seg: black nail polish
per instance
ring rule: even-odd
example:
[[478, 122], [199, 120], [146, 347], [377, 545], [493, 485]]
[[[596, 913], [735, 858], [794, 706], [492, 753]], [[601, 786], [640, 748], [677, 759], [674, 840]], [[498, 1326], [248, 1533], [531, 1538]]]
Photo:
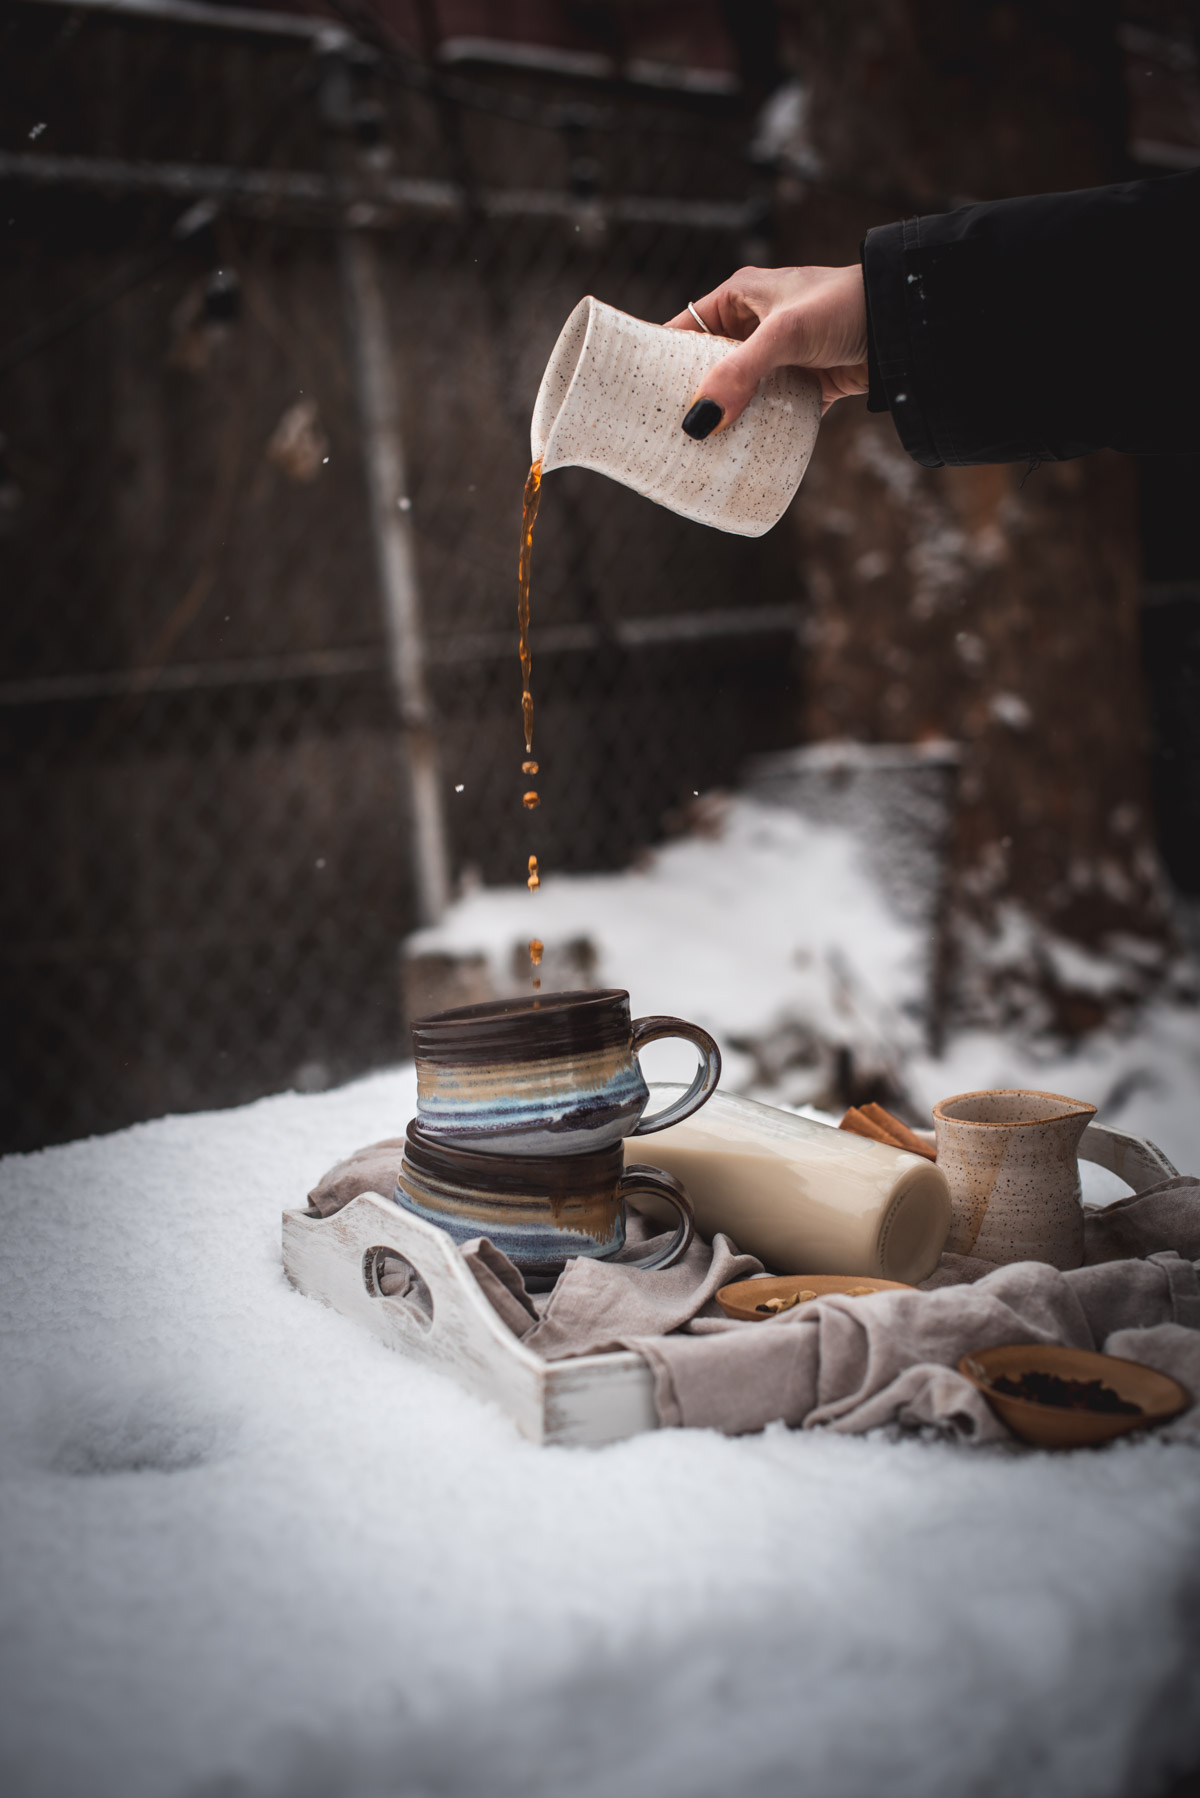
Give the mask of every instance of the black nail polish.
[[696, 440], [703, 440], [718, 426], [723, 417], [723, 409], [711, 398], [701, 398], [693, 404], [686, 414], [682, 422], [682, 430]]

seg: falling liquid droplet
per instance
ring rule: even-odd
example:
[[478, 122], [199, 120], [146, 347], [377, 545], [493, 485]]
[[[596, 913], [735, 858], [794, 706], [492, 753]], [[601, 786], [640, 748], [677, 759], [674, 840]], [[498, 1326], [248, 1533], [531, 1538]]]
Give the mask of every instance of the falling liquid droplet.
[[536, 809], [540, 802], [539, 794], [533, 790], [529, 790], [523, 796], [523, 804], [526, 810], [531, 810]]
[[535, 760], [526, 760], [522, 765], [522, 772], [528, 776], [535, 776], [539, 771], [539, 763]]
[[527, 886], [531, 892], [536, 891], [540, 885], [540, 880], [538, 872], [538, 861], [536, 855], [530, 855], [528, 862], [528, 873]]
[[519, 650], [523, 681], [522, 708], [524, 736], [527, 756], [532, 752], [533, 702], [530, 683], [531, 673], [531, 657], [529, 637], [530, 611], [529, 588], [533, 530], [540, 498], [541, 464], [540, 459], [531, 465], [525, 486], [518, 577], [518, 598]]
[[544, 952], [544, 943], [535, 937], [529, 941], [529, 953], [532, 966], [537, 967], [541, 963]]

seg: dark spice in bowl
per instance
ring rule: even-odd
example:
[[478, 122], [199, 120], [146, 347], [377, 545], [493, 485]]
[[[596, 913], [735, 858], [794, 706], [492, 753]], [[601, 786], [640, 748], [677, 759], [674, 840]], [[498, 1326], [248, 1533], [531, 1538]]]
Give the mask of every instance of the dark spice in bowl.
[[1098, 1379], [1082, 1380], [1063, 1378], [1048, 1372], [1029, 1370], [1017, 1378], [1005, 1375], [994, 1377], [989, 1383], [995, 1391], [1006, 1396], [1068, 1410], [1107, 1414], [1138, 1414], [1143, 1409], [1139, 1405], [1121, 1398], [1118, 1393]]

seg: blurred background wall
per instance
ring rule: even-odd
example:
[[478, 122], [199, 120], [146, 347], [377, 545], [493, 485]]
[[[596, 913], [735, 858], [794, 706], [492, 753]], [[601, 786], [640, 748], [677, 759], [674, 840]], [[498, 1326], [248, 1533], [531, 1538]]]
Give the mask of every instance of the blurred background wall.
[[[519, 880], [530, 839], [555, 871], [621, 867], [688, 818], [694, 794], [737, 783], [750, 757], [842, 740], [943, 761], [955, 773], [943, 857], [933, 1034], [997, 1019], [1075, 1038], [1173, 981], [1179, 937], [1200, 905], [1200, 462], [1133, 463], [1113, 455], [1042, 467], [923, 471], [859, 400], [835, 408], [791, 514], [757, 543], [706, 532], [577, 469], [549, 478], [534, 558], [534, 612], [544, 807], [529, 827], [510, 779], [520, 745], [513, 578], [532, 397], [562, 319], [586, 291], [648, 318], [666, 318], [742, 263], [850, 261], [872, 224], [961, 202], [1160, 173], [1200, 163], [1197, 13], [1164, 0], [1046, 0], [964, 6], [945, 0], [643, 0], [349, 0], [271, 11], [169, 0], [12, 0], [0, 27], [0, 514], [4, 1060], [0, 1138], [19, 1148], [290, 1086], [317, 1088], [405, 1052], [402, 939], [431, 910], [412, 802], [431, 795], [448, 833], [444, 889]], [[380, 294], [406, 471], [390, 528], [413, 553], [424, 673], [414, 691], [380, 574], [368, 486], [377, 447], [363, 413], [364, 280]]]

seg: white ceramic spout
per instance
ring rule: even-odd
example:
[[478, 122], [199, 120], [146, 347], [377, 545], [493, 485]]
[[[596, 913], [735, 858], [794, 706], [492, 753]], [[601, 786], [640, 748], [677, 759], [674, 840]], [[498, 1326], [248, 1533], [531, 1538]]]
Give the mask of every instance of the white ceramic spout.
[[820, 383], [812, 373], [796, 368], [779, 369], [766, 378], [740, 418], [727, 429], [698, 442], [682, 432], [682, 419], [707, 372], [735, 346], [729, 338], [666, 327], [639, 320], [589, 296], [571, 312], [546, 367], [530, 424], [532, 458], [545, 472], [569, 464], [603, 473], [681, 515], [731, 533], [758, 537], [777, 523], [795, 493], [810, 459], [820, 420]]

